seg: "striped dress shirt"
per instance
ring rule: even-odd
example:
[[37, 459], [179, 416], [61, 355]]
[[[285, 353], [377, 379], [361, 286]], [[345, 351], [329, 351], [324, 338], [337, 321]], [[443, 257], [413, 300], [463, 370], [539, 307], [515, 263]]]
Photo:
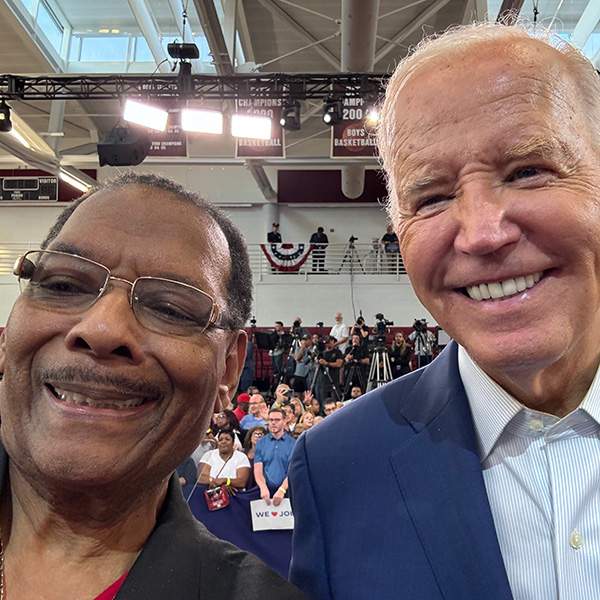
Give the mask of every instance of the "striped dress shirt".
[[600, 596], [600, 368], [579, 408], [562, 418], [526, 408], [489, 377], [469, 356], [464, 348], [459, 347], [458, 361], [460, 374], [472, 412], [479, 447], [484, 480], [504, 563], [515, 600], [597, 600]]

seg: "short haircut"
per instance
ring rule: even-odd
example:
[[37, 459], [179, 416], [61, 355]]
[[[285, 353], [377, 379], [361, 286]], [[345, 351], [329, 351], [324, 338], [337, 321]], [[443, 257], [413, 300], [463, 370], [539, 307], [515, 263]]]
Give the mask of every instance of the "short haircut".
[[229, 436], [232, 441], [235, 441], [235, 435], [233, 431], [229, 429], [223, 429], [217, 432], [217, 439], [220, 439], [222, 435], [226, 435]]
[[477, 47], [487, 43], [500, 42], [512, 45], [529, 40], [535, 40], [539, 43], [555, 49], [562, 56], [565, 65], [564, 74], [570, 74], [581, 93], [582, 107], [585, 111], [590, 128], [596, 138], [600, 137], [600, 79], [592, 64], [581, 52], [558, 36], [539, 26], [533, 29], [524, 24], [508, 25], [500, 23], [476, 23], [469, 25], [451, 27], [442, 34], [429, 36], [418, 43], [411, 53], [400, 61], [388, 83], [377, 130], [377, 143], [387, 181], [387, 185], [389, 194], [387, 208], [392, 223], [397, 224], [401, 220], [393, 169], [402, 136], [398, 135], [395, 112], [398, 94], [414, 73], [426, 69], [436, 68], [436, 60], [443, 57], [447, 60], [454, 54], [476, 52]]
[[224, 212], [195, 193], [186, 190], [173, 180], [153, 174], [139, 174], [132, 172], [127, 172], [94, 188], [75, 201], [61, 212], [41, 246], [43, 250], [57, 237], [67, 221], [81, 204], [94, 196], [98, 192], [115, 190], [129, 186], [144, 186], [165, 192], [183, 201], [194, 205], [216, 223], [227, 240], [231, 264], [229, 278], [226, 285], [227, 293], [225, 318], [233, 329], [243, 328], [250, 317], [252, 300], [252, 276], [246, 244], [240, 232]]
[[271, 407], [269, 411], [269, 417], [272, 413], [276, 413], [274, 412], [281, 414], [282, 417], [284, 417], [284, 412], [282, 408], [276, 407]]
[[275, 321], [276, 326], [277, 325], [279, 325], [283, 326], [283, 322], [281, 321]]

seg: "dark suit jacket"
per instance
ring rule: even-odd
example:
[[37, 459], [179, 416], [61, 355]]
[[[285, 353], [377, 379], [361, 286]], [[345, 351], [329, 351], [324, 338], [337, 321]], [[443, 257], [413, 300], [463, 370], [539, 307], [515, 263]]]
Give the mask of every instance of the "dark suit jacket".
[[[193, 517], [183, 497], [175, 474], [170, 480], [167, 496], [154, 529], [116, 597], [116, 600], [300, 600], [305, 598], [298, 590], [272, 571], [258, 559], [228, 543], [218, 539]], [[0, 481], [6, 481], [8, 459], [5, 450], [0, 445]]]
[[296, 524], [291, 565], [291, 579], [315, 600], [508, 600], [512, 598], [485, 489], [471, 413], [457, 367], [457, 345], [452, 343], [432, 364], [376, 390], [345, 407], [300, 437], [296, 445], [289, 472]]

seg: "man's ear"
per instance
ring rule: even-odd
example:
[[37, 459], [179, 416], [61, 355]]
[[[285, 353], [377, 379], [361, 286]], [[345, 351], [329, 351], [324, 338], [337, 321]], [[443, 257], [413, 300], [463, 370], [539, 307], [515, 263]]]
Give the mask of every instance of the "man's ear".
[[245, 330], [239, 330], [234, 333], [234, 337], [230, 343], [225, 361], [225, 370], [220, 382], [215, 407], [215, 412], [219, 412], [224, 409], [231, 407], [232, 402], [232, 398], [238, 385], [240, 376], [244, 366], [245, 359], [248, 340]]

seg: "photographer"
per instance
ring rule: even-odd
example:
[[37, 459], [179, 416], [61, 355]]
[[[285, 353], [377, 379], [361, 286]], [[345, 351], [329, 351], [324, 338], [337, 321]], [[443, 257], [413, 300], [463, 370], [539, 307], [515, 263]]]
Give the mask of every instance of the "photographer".
[[412, 351], [410, 346], [406, 341], [402, 332], [396, 332], [392, 345], [389, 351], [389, 355], [393, 378], [395, 379], [411, 371], [410, 363], [412, 355]]
[[433, 351], [436, 341], [436, 337], [431, 331], [427, 329], [427, 323], [426, 319], [415, 319], [413, 326], [413, 331], [408, 338], [413, 347], [416, 360], [416, 366], [419, 368], [428, 364], [433, 360]]
[[359, 335], [352, 335], [351, 344], [346, 350], [344, 354], [344, 395], [345, 397], [352, 386], [357, 385], [363, 388], [365, 387], [367, 370], [370, 360], [367, 347], [362, 343]]
[[343, 364], [343, 357], [341, 352], [335, 345], [337, 340], [332, 336], [325, 336], [324, 347], [319, 353], [316, 360], [317, 365], [317, 370], [314, 388], [314, 392], [322, 408], [326, 398], [333, 396], [336, 400], [340, 400], [339, 387], [339, 371]]
[[307, 388], [307, 382], [309, 386], [315, 369], [314, 363], [315, 353], [315, 347], [311, 336], [307, 334], [301, 340], [299, 348], [294, 356], [296, 365], [292, 385], [294, 391], [299, 392], [304, 392]]
[[369, 336], [369, 329], [365, 322], [364, 318], [360, 315], [356, 320], [355, 324], [352, 328], [350, 334], [351, 336], [358, 335], [360, 339], [361, 345], [367, 347]]
[[271, 360], [272, 360], [273, 376], [275, 381], [279, 381], [283, 370], [283, 361], [286, 350], [286, 344], [289, 344], [288, 337], [284, 329], [283, 322], [276, 320], [274, 330], [271, 334], [272, 343]]

